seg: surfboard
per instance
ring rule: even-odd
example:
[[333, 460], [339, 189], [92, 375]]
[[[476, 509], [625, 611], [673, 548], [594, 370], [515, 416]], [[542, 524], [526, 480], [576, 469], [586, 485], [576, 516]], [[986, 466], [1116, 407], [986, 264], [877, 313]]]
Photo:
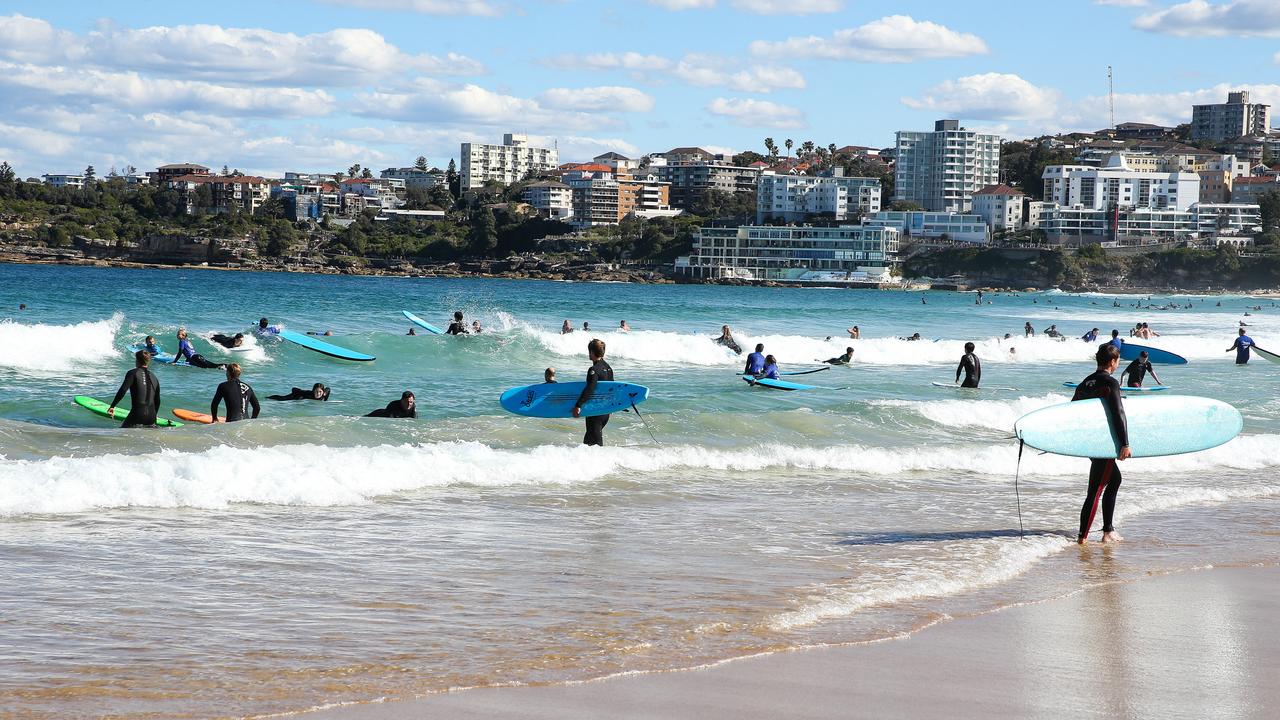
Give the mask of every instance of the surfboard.
[[433, 334], [443, 334], [444, 331], [435, 326], [428, 323], [409, 311], [406, 310], [401, 312], [409, 321]]
[[278, 334], [282, 339], [316, 352], [335, 358], [354, 361], [374, 361], [375, 357], [340, 347], [294, 331], [286, 330], [280, 330]]
[[[574, 382], [537, 384], [509, 389], [502, 394], [499, 401], [504, 410], [518, 415], [541, 418], [571, 418], [574, 405], [587, 385], [584, 381]], [[595, 390], [582, 407], [580, 415], [585, 417], [608, 414], [628, 409], [634, 404], [641, 403], [648, 399], [649, 389], [644, 386], [621, 382], [604, 381], [597, 383]]]
[[[157, 363], [170, 364], [175, 364], [176, 357], [173, 354], [162, 352], [156, 355], [152, 356], [152, 361]], [[134, 344], [129, 346], [129, 352], [134, 353], [145, 349], [144, 344]], [[185, 363], [176, 363], [179, 364], [187, 364]]]
[[[1221, 445], [1235, 437], [1243, 430], [1243, 417], [1235, 407], [1218, 400], [1193, 396], [1167, 395], [1150, 395], [1124, 400], [1130, 446], [1133, 457], [1156, 457], [1201, 451]], [[1068, 456], [1094, 458], [1116, 458], [1119, 452], [1102, 400], [1091, 399], [1055, 405], [1026, 414], [1015, 423], [1014, 432], [1027, 446], [1046, 452]]]
[[[130, 413], [128, 408], [117, 406], [113, 415], [109, 411], [109, 406], [104, 402], [88, 396], [75, 396], [72, 401], [77, 405], [99, 416], [120, 422]], [[162, 427], [181, 427], [183, 423], [162, 418], [157, 418], [156, 425]]]
[[[1164, 386], [1160, 385], [1154, 386], [1132, 387], [1121, 385], [1122, 392], [1144, 392], [1146, 393], [1167, 391], [1171, 389], [1169, 386]], [[1073, 382], [1064, 382], [1062, 386], [1069, 388], [1074, 388], [1078, 387], [1079, 383]]]
[[977, 388], [965, 388], [956, 383], [931, 382], [932, 386], [936, 387], [956, 389], [967, 390], [990, 390], [1013, 391], [1017, 391], [1017, 388], [1007, 387], [988, 387], [984, 386]]
[[1184, 357], [1168, 351], [1133, 343], [1125, 342], [1121, 349], [1121, 359], [1128, 361], [1136, 360], [1142, 351], [1148, 351], [1149, 361], [1153, 364], [1181, 365], [1189, 363]]
[[748, 375], [745, 375], [741, 378], [750, 385], [763, 387], [780, 390], [791, 391], [816, 389], [816, 386], [807, 385], [788, 381], [763, 378], [758, 379]]
[[1280, 355], [1277, 354], [1254, 345], [1251, 349], [1261, 357], [1273, 363], [1280, 364]]
[[[213, 424], [214, 421], [212, 416], [208, 414], [184, 409], [175, 409], [171, 411], [174, 416], [182, 420], [203, 424]], [[225, 422], [225, 417], [219, 417], [217, 421]]]

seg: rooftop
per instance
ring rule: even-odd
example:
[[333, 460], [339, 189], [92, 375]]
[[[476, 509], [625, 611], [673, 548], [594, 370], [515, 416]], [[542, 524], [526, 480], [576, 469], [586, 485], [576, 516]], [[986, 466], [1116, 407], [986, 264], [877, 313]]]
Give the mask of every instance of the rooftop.
[[997, 195], [1020, 196], [1026, 195], [1023, 192], [1006, 184], [996, 184], [987, 186], [974, 193], [974, 195]]

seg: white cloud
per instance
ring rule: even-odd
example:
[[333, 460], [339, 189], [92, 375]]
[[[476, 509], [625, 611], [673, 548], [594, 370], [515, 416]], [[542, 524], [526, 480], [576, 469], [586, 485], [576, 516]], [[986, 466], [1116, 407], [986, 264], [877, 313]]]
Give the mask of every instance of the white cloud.
[[651, 96], [635, 88], [616, 86], [603, 86], [582, 88], [554, 88], [546, 90], [538, 96], [539, 101], [548, 107], [552, 108], [593, 112], [646, 112], [653, 109], [654, 101]]
[[1237, 0], [1225, 3], [1212, 3], [1201, 0], [1192, 0], [1162, 10], [1141, 16], [1134, 21], [1134, 27], [1147, 31], [1178, 36], [1280, 36], [1280, 3], [1275, 0]]
[[987, 120], [1040, 120], [1052, 118], [1057, 111], [1061, 95], [1056, 90], [1037, 87], [1016, 74], [986, 73], [945, 81], [927, 90], [918, 98], [903, 98], [902, 102], [913, 109], [926, 110], [957, 117]]
[[766, 93], [781, 89], [800, 89], [806, 87], [805, 77], [798, 71], [787, 66], [758, 64], [748, 65], [736, 58], [700, 53], [690, 53], [677, 60], [634, 52], [606, 53], [579, 55], [566, 54], [547, 58], [543, 63], [562, 70], [628, 71], [636, 80], [651, 82], [665, 78], [672, 78], [697, 87], [725, 87], [736, 91]]
[[811, 36], [790, 38], [780, 42], [756, 41], [751, 44], [752, 52], [759, 55], [782, 57], [805, 57], [878, 63], [897, 63], [985, 54], [989, 52], [986, 43], [976, 35], [959, 32], [930, 21], [918, 21], [909, 16], [896, 15], [882, 18], [856, 28], [838, 30], [828, 37]]
[[662, 56], [632, 52], [615, 53], [605, 52], [579, 55], [569, 54], [558, 55], [544, 59], [543, 63], [549, 66], [564, 70], [625, 70], [641, 72], [657, 72], [666, 71], [673, 67], [674, 62]]
[[734, 124], [738, 126], [783, 129], [794, 129], [806, 127], [806, 123], [803, 114], [799, 109], [765, 100], [738, 98], [715, 98], [706, 107], [707, 112], [727, 118]]
[[502, 14], [502, 8], [497, 4], [483, 0], [317, 0], [323, 4], [374, 10], [406, 11], [439, 16], [497, 16]]
[[1093, 4], [1103, 6], [1134, 7], [1142, 7], [1148, 5], [1148, 0], [1093, 0]]
[[717, 0], [645, 0], [651, 5], [662, 7], [669, 10], [678, 11], [693, 9], [711, 8], [715, 6]]
[[469, 122], [507, 128], [515, 127], [532, 131], [559, 130], [576, 131], [621, 127], [623, 123], [605, 114], [555, 109], [537, 100], [498, 93], [473, 84], [450, 86], [431, 79], [420, 78], [408, 87], [357, 94], [354, 113], [362, 116], [421, 122]]
[[844, 8], [844, 0], [733, 0], [732, 4], [735, 8], [756, 14], [765, 15], [801, 15], [838, 12]]

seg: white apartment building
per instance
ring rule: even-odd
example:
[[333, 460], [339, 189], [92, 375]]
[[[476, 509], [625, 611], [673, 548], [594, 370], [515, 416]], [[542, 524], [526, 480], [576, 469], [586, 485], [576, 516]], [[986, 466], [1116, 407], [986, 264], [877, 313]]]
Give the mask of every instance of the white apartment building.
[[1229, 92], [1226, 104], [1193, 105], [1193, 110], [1190, 136], [1192, 140], [1204, 140], [1216, 143], [1226, 142], [1243, 136], [1268, 134], [1270, 127], [1270, 105], [1250, 103], [1250, 95], [1248, 91]]
[[978, 133], [961, 128], [957, 120], [940, 120], [935, 123], [935, 130], [931, 132], [900, 131], [896, 134], [895, 199], [918, 203], [925, 211], [963, 213], [971, 210], [973, 193], [984, 187], [998, 183], [1001, 139], [998, 135]]
[[42, 176], [43, 184], [54, 187], [69, 187], [79, 189], [84, 188], [86, 179], [84, 175], [62, 174], [46, 174]]
[[984, 244], [990, 242], [990, 230], [985, 220], [976, 214], [938, 213], [920, 211], [881, 211], [863, 219], [863, 224], [869, 226], [892, 227], [900, 231], [906, 237], [949, 242]]
[[640, 160], [629, 158], [616, 152], [607, 152], [593, 158], [593, 163], [604, 165], [610, 168], [615, 176], [624, 176], [632, 174], [637, 171], [640, 165]]
[[546, 181], [530, 184], [523, 192], [523, 200], [539, 211], [540, 215], [552, 220], [567, 221], [573, 217], [573, 193], [571, 188], [564, 183], [552, 181]]
[[770, 221], [799, 222], [818, 216], [826, 216], [836, 220], [845, 220], [855, 213], [872, 214], [881, 210], [881, 183], [875, 178], [843, 177], [843, 168], [836, 168], [831, 175], [812, 176], [777, 174], [767, 171], [761, 175], [757, 185], [757, 223]]
[[496, 181], [508, 185], [524, 179], [531, 173], [553, 170], [558, 166], [558, 153], [556, 149], [540, 148], [529, 145], [527, 136], [523, 134], [508, 133], [503, 136], [503, 144], [497, 145], [478, 143], [461, 143], [461, 156], [460, 185], [462, 191], [483, 187], [488, 181]]
[[1080, 207], [1093, 210], [1105, 210], [1112, 207], [1186, 210], [1199, 201], [1200, 176], [1193, 172], [1172, 172], [1168, 173], [1140, 172], [1131, 169], [1122, 155], [1114, 154], [1100, 167], [1064, 165], [1046, 167], [1043, 174], [1045, 200], [1066, 207]]
[[1025, 194], [1017, 189], [1002, 184], [985, 187], [973, 195], [973, 214], [982, 218], [993, 231], [1001, 231], [1018, 230], [1025, 225], [1024, 208]]
[[1181, 210], [1171, 208], [1159, 209], [1147, 207], [1111, 211], [1081, 207], [1064, 207], [1050, 204], [1045, 207], [1041, 225], [1051, 241], [1075, 244], [1120, 241], [1126, 239], [1172, 240], [1205, 240], [1223, 237], [1244, 238], [1261, 230], [1261, 211], [1257, 204], [1198, 203], [1189, 209]]
[[888, 279], [890, 269], [898, 260], [899, 232], [893, 227], [866, 226], [813, 227], [804, 226], [743, 226], [724, 228], [703, 227], [695, 237], [693, 252], [676, 260], [676, 273], [695, 278], [736, 278], [748, 280], [800, 281], [821, 280], [883, 281]]
[[402, 182], [404, 187], [426, 190], [445, 183], [445, 174], [437, 170], [425, 170], [414, 167], [404, 167], [400, 168], [385, 168], [380, 173], [380, 179], [393, 179]]

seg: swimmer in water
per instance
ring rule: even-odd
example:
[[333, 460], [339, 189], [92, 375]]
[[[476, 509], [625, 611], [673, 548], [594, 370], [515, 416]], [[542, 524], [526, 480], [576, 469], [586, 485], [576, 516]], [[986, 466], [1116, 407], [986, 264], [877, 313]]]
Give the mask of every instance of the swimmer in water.
[[368, 418], [416, 418], [416, 400], [414, 394], [406, 389], [399, 400], [391, 401], [386, 407], [372, 411], [364, 416]]
[[556, 376], [556, 371], [554, 367], [549, 367], [544, 370], [544, 383], [549, 384], [557, 383]]
[[729, 325], [723, 325], [721, 335], [713, 340], [718, 344], [729, 348], [737, 354], [741, 354], [742, 350], [740, 346], [735, 341]]
[[570, 323], [570, 321], [566, 319], [563, 323], [561, 329], [561, 334], [569, 334], [575, 331], [574, 330]]
[[454, 311], [453, 320], [446, 330], [446, 334], [453, 335], [459, 335], [470, 334], [464, 321], [464, 317], [462, 311]]
[[290, 394], [286, 395], [273, 395], [267, 396], [267, 400], [280, 401], [315, 400], [324, 401], [328, 401], [330, 396], [331, 389], [327, 386], [321, 383], [315, 383], [310, 391], [302, 388], [293, 387]]

